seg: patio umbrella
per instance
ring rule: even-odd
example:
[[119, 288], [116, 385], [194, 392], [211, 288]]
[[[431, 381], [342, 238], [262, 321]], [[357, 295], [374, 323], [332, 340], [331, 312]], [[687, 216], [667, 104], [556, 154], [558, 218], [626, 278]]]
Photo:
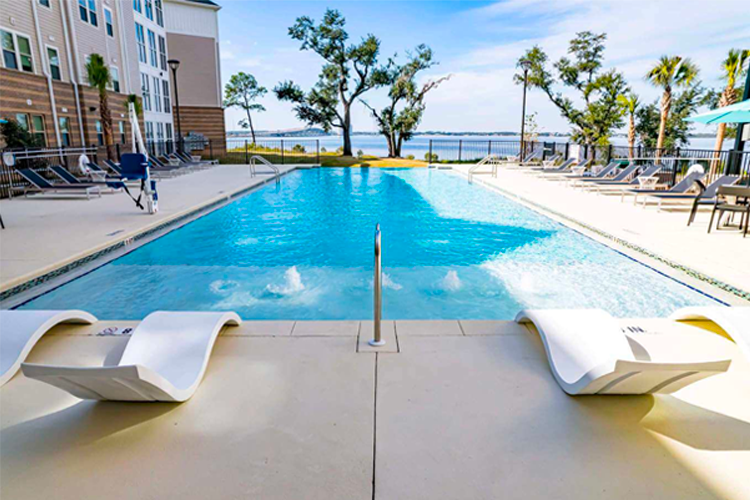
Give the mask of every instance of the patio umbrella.
[[693, 116], [686, 119], [688, 121], [706, 124], [731, 123], [750, 123], [750, 99], [728, 106], [712, 110], [708, 112]]

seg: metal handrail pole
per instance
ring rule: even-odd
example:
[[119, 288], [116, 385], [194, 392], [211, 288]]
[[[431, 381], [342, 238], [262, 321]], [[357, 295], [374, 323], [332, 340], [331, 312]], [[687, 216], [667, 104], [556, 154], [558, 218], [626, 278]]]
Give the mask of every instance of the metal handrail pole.
[[381, 236], [380, 225], [376, 224], [374, 251], [375, 255], [374, 264], [374, 320], [373, 324], [374, 332], [374, 337], [368, 343], [372, 346], [378, 347], [386, 344], [381, 335], [382, 294], [382, 279], [381, 256]]

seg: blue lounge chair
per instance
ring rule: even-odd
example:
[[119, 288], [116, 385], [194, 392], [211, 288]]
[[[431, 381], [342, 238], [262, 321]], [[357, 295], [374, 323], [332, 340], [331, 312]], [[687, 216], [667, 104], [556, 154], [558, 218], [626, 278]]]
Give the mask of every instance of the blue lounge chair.
[[[40, 192], [34, 197], [44, 196], [48, 194], [59, 195], [85, 196], [89, 200], [92, 194], [101, 197], [100, 186], [88, 184], [80, 184], [76, 185], [70, 184], [52, 184], [36, 172], [30, 169], [19, 169], [15, 171], [20, 175], [35, 188]], [[27, 188], [23, 193], [27, 197], [30, 195]]]
[[49, 167], [52, 172], [67, 184], [81, 186], [86, 185], [107, 187], [112, 189], [107, 192], [113, 192], [124, 187], [124, 183], [120, 181], [89, 181], [80, 179], [72, 174], [60, 165], [53, 165]]

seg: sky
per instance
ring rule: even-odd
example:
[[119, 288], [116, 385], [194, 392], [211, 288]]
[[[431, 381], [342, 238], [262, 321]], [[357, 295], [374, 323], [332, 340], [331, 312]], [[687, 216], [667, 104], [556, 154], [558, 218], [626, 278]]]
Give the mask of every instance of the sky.
[[[260, 101], [268, 110], [255, 117], [256, 130], [279, 130], [305, 126], [294, 115], [291, 104], [278, 102], [271, 91], [280, 81], [291, 80], [308, 90], [317, 80], [322, 58], [310, 51], [300, 51], [300, 43], [288, 37], [288, 29], [302, 14], [319, 21], [327, 8], [337, 9], [345, 16], [352, 43], [371, 33], [381, 39], [381, 57], [404, 56], [406, 51], [422, 43], [431, 47], [439, 64], [423, 74], [421, 82], [451, 74], [451, 78], [429, 94], [419, 131], [511, 131], [520, 128], [522, 89], [512, 82], [516, 61], [527, 49], [539, 44], [554, 62], [566, 53], [569, 40], [583, 30], [607, 34], [604, 67], [621, 70], [633, 90], [647, 103], [659, 99], [660, 91], [644, 81], [644, 75], [662, 54], [690, 57], [701, 69], [700, 79], [706, 87], [721, 87], [720, 65], [730, 48], [750, 48], [750, 27], [746, 0], [506, 0], [497, 2], [477, 1], [297, 1], [215, 0], [223, 7], [219, 14], [222, 79], [226, 84], [232, 74], [241, 71], [253, 74], [270, 92]], [[536, 113], [541, 132], [567, 132], [571, 128], [543, 93], [535, 89], [528, 94], [527, 112]], [[354, 131], [376, 131], [375, 123], [364, 106], [358, 103], [353, 110]], [[386, 89], [368, 91], [363, 98], [377, 108], [385, 103]], [[229, 109], [225, 112], [227, 130], [238, 130], [242, 111]], [[695, 132], [712, 132], [713, 128], [700, 126]]]

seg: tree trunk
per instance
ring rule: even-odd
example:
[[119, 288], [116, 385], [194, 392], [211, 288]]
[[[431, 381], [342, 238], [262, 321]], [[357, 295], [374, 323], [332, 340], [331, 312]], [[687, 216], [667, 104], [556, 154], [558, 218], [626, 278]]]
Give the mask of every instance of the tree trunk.
[[661, 100], [661, 111], [659, 133], [657, 143], [656, 159], [660, 158], [665, 141], [666, 129], [667, 122], [671, 106], [671, 89], [667, 88], [664, 93]]
[[396, 157], [400, 158], [401, 157], [401, 153], [403, 142], [403, 136], [399, 135], [397, 139], [396, 145], [395, 156]]
[[384, 133], [385, 139], [386, 137], [388, 152], [388, 157], [391, 158], [395, 157], [395, 145], [394, 138], [392, 134], [393, 133]]
[[635, 118], [633, 114], [630, 114], [629, 123], [628, 135], [629, 151], [629, 159], [632, 160], [635, 156], [634, 152], [635, 148], [636, 133], [635, 122]]
[[342, 133], [343, 131], [343, 156], [353, 156], [352, 152], [351, 137], [351, 123], [350, 106], [344, 104], [344, 119]]
[[105, 150], [106, 148], [107, 159], [111, 161], [115, 159], [114, 156], [113, 146], [114, 142], [113, 137], [112, 122], [111, 115], [108, 104], [108, 98], [107, 91], [105, 90], [100, 93], [100, 113], [102, 122]]
[[[728, 86], [723, 92], [718, 105], [719, 108], [734, 104], [735, 100], [734, 89]], [[718, 152], [722, 150], [727, 126], [724, 122], [718, 126], [714, 150]], [[712, 178], [717, 172], [720, 163], [717, 152], [717, 158], [711, 162], [710, 174]]]
[[255, 135], [254, 128], [250, 112], [248, 110], [247, 112], [248, 122], [251, 132], [252, 142], [255, 147], [256, 144], [256, 139]]

